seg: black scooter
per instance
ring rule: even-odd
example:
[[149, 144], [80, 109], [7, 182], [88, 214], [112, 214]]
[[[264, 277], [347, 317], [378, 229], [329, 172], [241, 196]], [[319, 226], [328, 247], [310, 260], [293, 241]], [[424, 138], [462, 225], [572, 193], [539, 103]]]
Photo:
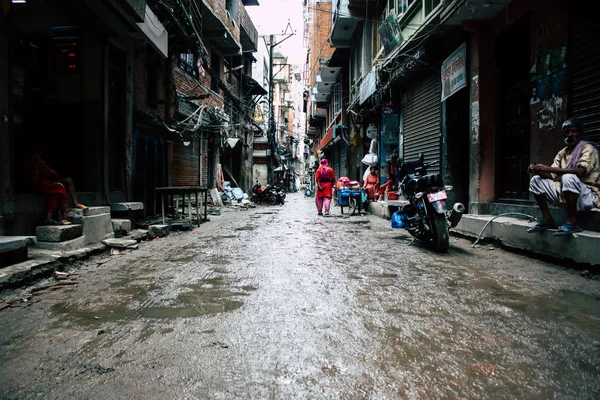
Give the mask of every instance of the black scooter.
[[268, 185], [263, 189], [261, 184], [257, 182], [252, 188], [252, 195], [250, 200], [256, 204], [269, 205], [275, 205], [279, 204], [284, 205], [285, 201], [285, 194], [282, 189], [276, 186]]
[[427, 174], [427, 168], [438, 162], [425, 163], [423, 154], [421, 153], [418, 160], [404, 163], [399, 159], [399, 170], [400, 188], [408, 203], [402, 207], [399, 218], [403, 221], [399, 224], [415, 238], [422, 241], [432, 241], [434, 249], [438, 251], [447, 251], [449, 244], [449, 229], [455, 227], [460, 220], [465, 209], [462, 203], [455, 203], [451, 211], [447, 210], [447, 196], [446, 191], [452, 190], [452, 186], [445, 186], [441, 174]]

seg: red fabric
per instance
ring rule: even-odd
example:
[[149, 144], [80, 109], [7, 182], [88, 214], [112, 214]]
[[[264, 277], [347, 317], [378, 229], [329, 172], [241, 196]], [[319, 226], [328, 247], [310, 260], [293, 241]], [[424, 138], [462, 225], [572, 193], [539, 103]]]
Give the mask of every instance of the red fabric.
[[[316, 171], [317, 193], [317, 197], [326, 197], [331, 198], [333, 192], [332, 187], [333, 189], [333, 182], [335, 182], [335, 174], [333, 169], [329, 167], [321, 167]], [[328, 180], [321, 182], [321, 177], [323, 169], [327, 169]]]
[[378, 193], [379, 195], [383, 195], [385, 191], [388, 191], [393, 190], [393, 182], [389, 180], [388, 181], [380, 186]]
[[32, 184], [32, 188], [37, 192], [44, 193], [46, 194], [46, 201], [47, 211], [53, 213], [57, 211], [59, 206], [68, 203], [67, 193], [65, 187], [57, 182], [52, 181], [44, 179], [40, 179]]

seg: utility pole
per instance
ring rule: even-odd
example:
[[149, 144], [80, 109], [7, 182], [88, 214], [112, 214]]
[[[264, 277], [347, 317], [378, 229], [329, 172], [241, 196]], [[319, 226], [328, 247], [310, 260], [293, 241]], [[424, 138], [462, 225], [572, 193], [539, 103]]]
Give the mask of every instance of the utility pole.
[[[268, 100], [269, 108], [269, 124], [267, 134], [268, 142], [268, 146], [271, 151], [271, 156], [267, 158], [267, 163], [268, 175], [267, 182], [270, 184], [274, 184], [274, 173], [273, 158], [274, 160], [276, 150], [275, 135], [276, 130], [274, 114], [274, 77], [273, 68], [274, 48], [295, 34], [291, 27], [289, 20], [287, 25], [282, 35], [288, 35], [278, 42], [275, 42], [275, 35], [269, 35], [269, 96]], [[288, 27], [290, 31], [288, 34]]]

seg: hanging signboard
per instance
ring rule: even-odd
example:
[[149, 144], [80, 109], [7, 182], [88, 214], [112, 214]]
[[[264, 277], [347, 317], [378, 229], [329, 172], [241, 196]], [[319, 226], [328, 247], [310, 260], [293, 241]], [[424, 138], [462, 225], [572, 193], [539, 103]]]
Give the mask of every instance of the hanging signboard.
[[372, 69], [362, 81], [359, 93], [360, 104], [362, 105], [371, 95], [375, 92], [377, 83], [377, 77], [376, 70]]
[[450, 56], [446, 58], [441, 67], [442, 91], [441, 100], [442, 102], [462, 88], [466, 86], [467, 77], [466, 70], [466, 43], [463, 43], [460, 47], [453, 52]]
[[397, 21], [394, 13], [390, 13], [381, 26], [378, 30], [384, 49], [386, 55], [390, 54], [393, 49], [404, 39], [398, 27]]

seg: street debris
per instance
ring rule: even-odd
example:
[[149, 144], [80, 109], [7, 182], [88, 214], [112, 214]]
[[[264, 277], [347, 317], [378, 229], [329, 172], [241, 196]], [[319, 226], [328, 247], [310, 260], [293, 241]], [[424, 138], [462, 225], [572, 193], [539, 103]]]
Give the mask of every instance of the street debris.
[[68, 278], [67, 277], [70, 275], [68, 273], [57, 271], [55, 271], [54, 274], [55, 279], [59, 280], [63, 280]]
[[80, 374], [80, 375], [86, 373], [86, 372], [90, 372], [98, 374], [104, 374], [106, 373], [115, 371], [115, 369], [111, 367], [102, 367], [98, 365], [84, 364], [83, 366], [84, 370]]

